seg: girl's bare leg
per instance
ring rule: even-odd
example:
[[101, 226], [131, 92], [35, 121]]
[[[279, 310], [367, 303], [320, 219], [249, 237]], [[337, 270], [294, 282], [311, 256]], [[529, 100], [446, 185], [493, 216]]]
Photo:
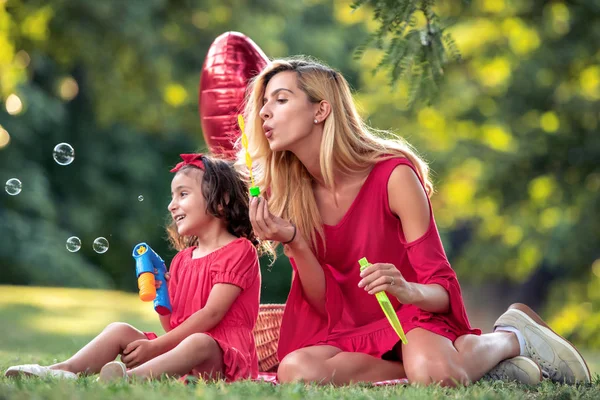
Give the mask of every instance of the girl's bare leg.
[[103, 366], [107, 363], [114, 360], [126, 347], [130, 343], [136, 340], [147, 338], [144, 334], [129, 324], [117, 322], [109, 324], [100, 334], [69, 359], [59, 363], [50, 366], [51, 369], [63, 370], [75, 373], [92, 374], [98, 373]]
[[128, 376], [135, 376], [148, 379], [157, 378], [163, 375], [174, 376], [181, 376], [193, 370], [205, 378], [212, 379], [222, 377], [224, 372], [223, 355], [221, 348], [213, 338], [206, 334], [198, 333], [189, 336], [173, 349], [133, 369], [127, 371]]

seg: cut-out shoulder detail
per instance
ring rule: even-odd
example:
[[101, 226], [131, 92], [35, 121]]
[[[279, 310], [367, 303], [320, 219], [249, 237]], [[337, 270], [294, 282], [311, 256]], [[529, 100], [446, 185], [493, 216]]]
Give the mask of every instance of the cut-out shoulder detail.
[[414, 242], [424, 237], [431, 231], [432, 219], [432, 215], [431, 206], [424, 187], [413, 167], [407, 164], [400, 164], [394, 168], [390, 175], [388, 182], [388, 199], [389, 211], [400, 219], [404, 236], [403, 240], [404, 244]]

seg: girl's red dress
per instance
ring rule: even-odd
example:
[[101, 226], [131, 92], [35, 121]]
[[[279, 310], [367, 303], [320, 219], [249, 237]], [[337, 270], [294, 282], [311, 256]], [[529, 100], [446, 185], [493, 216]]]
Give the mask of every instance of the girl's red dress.
[[[317, 256], [325, 272], [327, 316], [322, 316], [311, 307], [305, 298], [295, 262], [291, 259], [294, 276], [283, 317], [278, 352], [280, 360], [292, 351], [308, 346], [321, 345], [332, 345], [344, 351], [365, 353], [379, 358], [393, 349], [400, 339], [388, 322], [374, 295], [370, 295], [357, 284], [361, 280], [358, 260], [365, 256], [372, 263], [390, 263], [396, 266], [407, 281], [423, 284], [439, 284], [448, 291], [450, 302], [449, 312], [441, 314], [423, 311], [415, 306], [400, 304], [394, 296], [389, 296], [406, 333], [417, 327], [433, 332], [454, 341], [457, 337], [467, 334], [481, 334], [480, 330], [471, 328], [465, 309], [457, 277], [448, 261], [441, 242], [430, 205], [430, 225], [423, 236], [411, 242], [405, 240], [400, 219], [391, 212], [388, 199], [388, 181], [393, 170], [403, 164], [417, 171], [407, 158], [393, 158], [376, 163], [354, 201], [341, 221], [335, 226], [324, 225], [326, 251], [320, 248]], [[401, 354], [388, 353], [385, 358], [401, 358]]]
[[[192, 258], [194, 246], [181, 251], [173, 258], [170, 269], [170, 280], [168, 281], [169, 295], [173, 311], [170, 318], [170, 325], [173, 330], [193, 314], [205, 306], [211, 290], [215, 284], [224, 283], [239, 286], [243, 290], [223, 318], [214, 328], [205, 333], [213, 338], [223, 351], [223, 359], [226, 379], [231, 381], [239, 379], [255, 379], [258, 375], [258, 361], [253, 333], [259, 310], [261, 277], [258, 258], [256, 250], [250, 241], [244, 238], [240, 238], [203, 257], [196, 259]], [[156, 338], [154, 334], [146, 333], [147, 338]]]

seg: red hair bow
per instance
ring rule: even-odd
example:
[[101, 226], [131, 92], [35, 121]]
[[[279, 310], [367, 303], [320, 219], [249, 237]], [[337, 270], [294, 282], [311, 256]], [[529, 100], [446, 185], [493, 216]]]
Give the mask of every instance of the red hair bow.
[[202, 160], [203, 155], [199, 153], [194, 154], [180, 154], [180, 156], [184, 161], [180, 162], [172, 169], [169, 171], [174, 173], [179, 171], [183, 167], [187, 165], [192, 165], [201, 169], [201, 170], [205, 170], [204, 164]]

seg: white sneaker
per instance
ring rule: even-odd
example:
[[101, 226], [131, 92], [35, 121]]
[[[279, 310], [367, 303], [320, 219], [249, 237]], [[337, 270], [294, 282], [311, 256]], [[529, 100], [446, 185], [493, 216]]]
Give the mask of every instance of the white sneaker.
[[523, 356], [518, 356], [513, 358], [505, 360], [501, 362], [484, 376], [483, 379], [490, 380], [499, 380], [507, 382], [516, 382], [529, 385], [536, 385], [542, 382], [542, 369], [532, 360]]
[[127, 380], [127, 369], [124, 363], [117, 361], [113, 361], [104, 365], [101, 370], [99, 374], [97, 381], [102, 382], [110, 382], [118, 380]]
[[37, 364], [25, 364], [27, 365], [10, 366], [6, 371], [4, 375], [7, 377], [24, 376], [34, 376], [43, 378], [48, 377], [58, 378], [65, 379], [77, 379], [77, 374], [67, 371], [61, 370], [51, 369], [45, 366], [41, 366]]
[[525, 341], [525, 356], [530, 358], [540, 366], [544, 377], [556, 382], [572, 384], [577, 383], [591, 383], [591, 375], [588, 367], [582, 356], [572, 344], [557, 334], [532, 310], [526, 305], [519, 303], [514, 303], [495, 323], [495, 328], [499, 326], [508, 326], [513, 327], [520, 331]]

